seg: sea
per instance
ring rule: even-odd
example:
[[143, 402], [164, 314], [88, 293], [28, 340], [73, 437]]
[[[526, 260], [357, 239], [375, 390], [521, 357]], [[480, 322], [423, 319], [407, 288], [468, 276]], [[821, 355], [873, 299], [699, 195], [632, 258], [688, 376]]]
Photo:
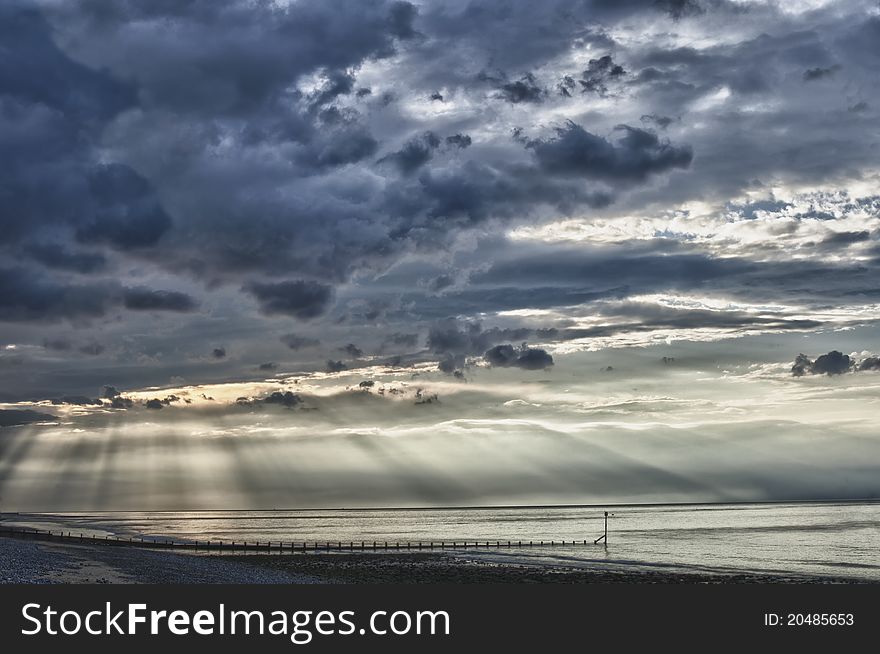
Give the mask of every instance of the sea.
[[[453, 508], [351, 509], [41, 513], [3, 514], [3, 524], [102, 536], [164, 538], [182, 541], [315, 542], [371, 543], [484, 542], [557, 542], [556, 546], [471, 549], [466, 555], [488, 561], [547, 567], [597, 567], [675, 572], [760, 573], [792, 576], [849, 578], [880, 583], [880, 501], [837, 501], [776, 503], [579, 506], [532, 506]], [[609, 511], [607, 544], [592, 542], [604, 533], [604, 511]]]

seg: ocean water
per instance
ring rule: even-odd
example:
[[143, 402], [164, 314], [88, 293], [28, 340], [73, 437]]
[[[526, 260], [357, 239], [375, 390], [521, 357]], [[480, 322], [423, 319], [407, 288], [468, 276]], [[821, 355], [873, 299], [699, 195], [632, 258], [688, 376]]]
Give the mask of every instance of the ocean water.
[[[544, 566], [588, 567], [597, 565], [685, 571], [761, 572], [811, 576], [849, 577], [880, 582], [880, 502], [823, 502], [742, 504], [575, 506], [425, 509], [222, 511], [200, 512], [121, 512], [5, 515], [5, 523], [99, 535], [163, 537], [185, 540], [394, 542], [588, 540], [588, 546], [470, 551], [466, 556]], [[603, 508], [611, 512], [607, 547], [591, 543], [603, 533]]]

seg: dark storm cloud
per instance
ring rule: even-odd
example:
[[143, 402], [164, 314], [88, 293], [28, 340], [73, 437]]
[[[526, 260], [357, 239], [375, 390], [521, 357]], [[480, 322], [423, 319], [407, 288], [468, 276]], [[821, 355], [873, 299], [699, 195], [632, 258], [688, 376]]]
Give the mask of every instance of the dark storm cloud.
[[849, 372], [853, 369], [854, 363], [849, 356], [836, 350], [820, 356], [814, 361], [804, 354], [799, 354], [796, 358], [791, 370], [793, 376], [802, 376], [806, 374], [825, 374], [830, 376], [843, 374]]
[[212, 349], [212, 356], [217, 359], [222, 359], [226, 357], [226, 349], [222, 347]]
[[557, 85], [556, 88], [559, 94], [565, 97], [571, 97], [577, 85], [576, 79], [569, 75], [565, 75]]
[[518, 80], [500, 83], [499, 88], [499, 96], [508, 102], [515, 104], [522, 103], [541, 103], [547, 94], [546, 90], [538, 84], [533, 74], [528, 73]]
[[48, 350], [57, 351], [69, 351], [72, 347], [71, 342], [65, 339], [45, 339], [42, 346]]
[[85, 319], [101, 317], [115, 304], [118, 291], [115, 286], [102, 284], [73, 284], [55, 283], [48, 279], [39, 277], [21, 269], [0, 268], [0, 321], [55, 321], [66, 318], [73, 319]]
[[446, 137], [445, 141], [448, 146], [456, 147], [460, 149], [464, 149], [470, 146], [472, 142], [472, 140], [470, 136], [466, 134], [459, 134], [461, 133], [452, 135]]
[[583, 72], [582, 77], [579, 81], [582, 92], [587, 93], [596, 93], [600, 95], [604, 95], [608, 93], [608, 86], [626, 75], [625, 69], [620, 65], [614, 62], [611, 55], [605, 55], [597, 59], [591, 59], [588, 63], [588, 68]]
[[22, 269], [0, 268], [0, 321], [55, 321], [63, 319], [84, 320], [103, 317], [112, 309], [122, 306], [130, 310], [193, 311], [197, 306], [196, 302], [186, 294], [170, 291], [156, 291], [141, 287], [125, 289], [113, 282], [99, 283], [69, 284], [38, 276]]
[[92, 398], [85, 396], [61, 396], [63, 397], [51, 399], [52, 405], [63, 405], [86, 406], [95, 405], [99, 406], [103, 404], [100, 399]]
[[654, 114], [646, 114], [641, 116], [640, 120], [646, 124], [653, 124], [662, 129], [666, 129], [675, 121], [671, 117]]
[[419, 333], [398, 333], [400, 332], [391, 334], [384, 339], [382, 346], [384, 347], [407, 348], [413, 348], [417, 347], [419, 340]]
[[[348, 102], [357, 94], [359, 65], [405, 51], [417, 67], [420, 48], [441, 38], [453, 43], [470, 38], [460, 24], [457, 37], [444, 36], [445, 25], [433, 5], [418, 10], [404, 1], [297, 3], [282, 9], [264, 3], [189, 1], [172, 5], [98, 2], [39, 3], [53, 27], [29, 4], [15, 2], [9, 12], [11, 51], [30, 68], [6, 66], [2, 70], [5, 116], [16, 139], [4, 144], [13, 192], [4, 194], [37, 218], [18, 222], [1, 239], [30, 239], [31, 226], [46, 222], [65, 226], [59, 233], [96, 250], [83, 253], [60, 241], [50, 247], [36, 240], [28, 245], [31, 258], [46, 266], [92, 274], [108, 267], [103, 249], [111, 249], [175, 273], [193, 274], [210, 282], [240, 282], [245, 272], [283, 277], [323, 277], [332, 282], [346, 281], [355, 270], [380, 268], [404, 252], [451, 242], [458, 228], [498, 217], [521, 217], [549, 206], [568, 212], [580, 206], [603, 207], [615, 199], [609, 192], [543, 174], [504, 155], [497, 162], [447, 159], [472, 144], [471, 137], [461, 131], [442, 138], [433, 130], [423, 131], [380, 160], [402, 173], [401, 181], [386, 180], [383, 190], [361, 173], [334, 180], [335, 168], [375, 165], [375, 154], [387, 146]], [[314, 297], [296, 297], [309, 289], [284, 288], [268, 283], [244, 285], [266, 314], [317, 318], [330, 303], [323, 289]], [[526, 105], [544, 95], [534, 74], [500, 81], [487, 92], [501, 93], [514, 104]], [[195, 306], [178, 296], [149, 296], [138, 291], [125, 293], [124, 306], [184, 311]], [[565, 26], [553, 12], [535, 9], [532, 23]], [[32, 180], [52, 178], [51, 193], [35, 193]], [[317, 76], [311, 91], [295, 86], [306, 75]], [[567, 47], [562, 39], [544, 51], [548, 55]], [[617, 16], [619, 12], [603, 6], [597, 15]], [[77, 56], [75, 60], [56, 45], [56, 38]], [[100, 302], [85, 314], [104, 315]], [[132, 110], [107, 128], [126, 108]], [[455, 23], [475, 18], [461, 15]]]
[[880, 370], [880, 357], [872, 356], [861, 361], [858, 367], [858, 371]]
[[675, 146], [650, 132], [625, 125], [618, 126], [615, 131], [619, 138], [611, 141], [591, 133], [570, 120], [564, 127], [557, 128], [555, 138], [529, 140], [527, 145], [534, 153], [541, 168], [549, 173], [567, 176], [578, 176], [606, 181], [612, 183], [642, 181], [652, 174], [659, 173], [676, 168], [687, 168], [693, 159], [693, 152], [689, 146]]
[[104, 386], [102, 393], [102, 397], [106, 399], [112, 399], [121, 395], [119, 390], [113, 386]]
[[[13, 218], [0, 241], [26, 240], [46, 226], [73, 228], [83, 242], [102, 242], [124, 249], [154, 244], [171, 223], [156, 199], [150, 184], [124, 164], [98, 164], [94, 141], [104, 124], [137, 101], [133, 87], [71, 60], [55, 45], [50, 28], [32, 3], [13, 0], [0, 7], [0, 37], [6, 53], [0, 65], [0, 166], [2, 190], [0, 194], [0, 213]], [[98, 255], [71, 255], [61, 246], [31, 244], [25, 249], [41, 263], [80, 272], [93, 272], [103, 265]]]
[[182, 292], [158, 290], [153, 290], [142, 287], [125, 289], [123, 296], [124, 305], [127, 309], [137, 311], [157, 311], [190, 312], [198, 309], [198, 303], [190, 296]]
[[482, 355], [496, 344], [511, 341], [522, 341], [533, 334], [533, 330], [525, 328], [515, 329], [504, 329], [495, 327], [485, 330], [480, 323], [474, 322], [462, 324], [458, 321], [449, 319], [439, 322], [431, 327], [427, 339], [427, 346], [439, 359], [438, 367], [441, 372], [452, 374], [465, 365], [467, 356]]
[[320, 341], [316, 339], [300, 336], [296, 334], [287, 334], [280, 338], [281, 342], [285, 344], [289, 348], [293, 350], [298, 350], [311, 347], [315, 347], [320, 345]]
[[265, 404], [277, 404], [289, 408], [299, 405], [303, 402], [302, 397], [289, 391], [282, 392], [276, 390], [261, 400]]
[[258, 300], [261, 311], [267, 315], [287, 315], [303, 320], [315, 318], [326, 312], [331, 302], [333, 296], [332, 287], [312, 281], [295, 280], [272, 283], [251, 283], [244, 288]]
[[310, 104], [314, 106], [319, 106], [324, 105], [334, 100], [341, 95], [347, 95], [351, 93], [354, 88], [355, 78], [350, 72], [336, 70], [328, 73], [326, 81], [309, 99]]
[[[843, 260], [869, 250], [875, 229], [856, 225], [807, 247], [836, 254], [816, 266], [784, 260], [783, 244], [764, 241], [736, 253], [688, 247], [688, 234], [654, 239], [639, 252], [589, 247], [578, 256], [562, 245], [552, 253], [500, 248], [465, 267], [427, 264], [473, 242], [473, 235], [559, 220], [671, 215], [697, 200], [721, 220], [732, 199], [789, 183], [812, 189], [869, 177], [877, 162], [874, 138], [878, 21], [865, 6], [837, 3], [805, 12], [779, 3], [672, 0], [565, 0], [444, 3], [338, 0], [279, 3], [257, 0], [150, 2], [83, 0], [65, 2], [9, 0], [0, 7], [0, 245], [0, 321], [33, 323], [34, 334], [9, 333], [8, 343], [58, 338], [37, 324], [69, 319], [75, 327], [105, 317], [100, 342], [122, 366], [157, 353], [118, 339], [134, 316], [122, 309], [162, 309], [169, 332], [165, 353], [205, 352], [205, 343], [236, 340], [236, 358], [250, 375], [256, 363], [276, 354], [247, 350], [274, 329], [263, 315], [313, 319], [331, 344], [355, 342], [371, 352], [382, 346], [382, 333], [417, 333], [444, 316], [471, 316], [521, 308], [571, 307], [646, 292], [700, 288], [746, 299], [861, 302], [876, 298], [876, 260]], [[377, 309], [371, 281], [410, 257], [427, 262], [424, 269], [394, 291], [399, 299]], [[205, 314], [172, 292], [128, 287], [177, 276], [168, 288], [205, 284]], [[639, 315], [615, 317], [614, 328], [683, 319], [649, 315], [643, 306]], [[742, 209], [759, 222], [767, 212], [795, 210], [763, 198]], [[201, 322], [216, 306], [229, 318], [206, 341]], [[841, 218], [818, 204], [796, 220]], [[354, 302], [331, 312], [335, 290]], [[71, 336], [71, 355], [89, 339]], [[512, 337], [456, 357], [478, 355]], [[133, 389], [128, 377], [102, 376]], [[554, 134], [541, 132], [569, 118]], [[354, 332], [368, 324], [378, 333]]]
[[410, 139], [401, 149], [383, 157], [379, 162], [389, 162], [395, 165], [403, 175], [410, 175], [429, 161], [440, 144], [440, 140], [437, 135], [429, 131]]
[[347, 354], [351, 358], [361, 358], [364, 354], [363, 350], [362, 350], [355, 345], [350, 343], [339, 349]]
[[98, 356], [104, 352], [105, 346], [99, 343], [95, 342], [91, 342], [83, 345], [78, 348], [78, 352], [91, 356]]
[[455, 278], [452, 276], [447, 274], [443, 274], [427, 281], [427, 287], [432, 291], [438, 292], [455, 284]]
[[52, 421], [56, 420], [56, 416], [32, 410], [15, 410], [0, 409], [0, 427], [5, 427], [21, 425], [38, 422]]
[[88, 180], [95, 206], [92, 221], [76, 230], [79, 242], [91, 243], [102, 242], [123, 250], [153, 246], [171, 226], [171, 220], [157, 200], [149, 183], [126, 166], [113, 164], [99, 166], [91, 172]]
[[102, 254], [94, 253], [73, 252], [60, 245], [52, 243], [34, 243], [26, 246], [25, 251], [29, 257], [49, 268], [63, 270], [85, 274], [96, 272], [106, 268], [106, 259]]
[[110, 404], [111, 408], [117, 409], [121, 409], [125, 410], [133, 408], [135, 402], [130, 398], [119, 395], [110, 398]]
[[867, 241], [871, 238], [870, 232], [865, 230], [856, 232], [837, 232], [823, 239], [821, 245], [828, 247], [846, 247], [850, 245]]
[[497, 260], [485, 270], [471, 275], [471, 281], [478, 284], [506, 284], [539, 287], [547, 284], [574, 285], [595, 289], [629, 287], [636, 292], [669, 288], [688, 289], [714, 279], [721, 279], [758, 270], [759, 266], [751, 261], [733, 258], [717, 259], [705, 254], [690, 253], [686, 251], [665, 253], [623, 248], [608, 249], [589, 252], [573, 248], [544, 248], [534, 252], [523, 251], [516, 259]]
[[35, 4], [21, 0], [9, 0], [0, 7], [0, 39], [4, 44], [5, 55], [0, 62], [0, 87], [4, 96], [18, 97], [33, 103], [56, 109], [85, 122], [93, 120], [105, 120], [134, 103], [134, 90], [132, 86], [114, 81], [103, 73], [96, 72], [66, 56], [55, 44], [51, 30]]
[[[52, 7], [53, 15], [90, 39], [90, 53], [114, 45], [120, 48], [112, 66], [114, 71], [137, 82], [144, 101], [182, 111], [202, 111], [207, 107], [220, 114], [239, 114], [253, 110], [283, 91], [300, 76], [321, 67], [341, 71], [368, 58], [388, 57], [395, 51], [395, 40], [413, 38], [416, 9], [407, 2], [347, 2], [343, 0], [295, 3], [282, 8], [266, 2], [186, 0], [173, 3], [150, 3], [77, 0]], [[132, 40], [135, 25], [140, 38]]]
[[[531, 166], [502, 164], [492, 166], [468, 160], [460, 166], [422, 172], [418, 180], [417, 197], [408, 193], [390, 198], [389, 211], [407, 216], [407, 223], [399, 229], [398, 234], [418, 236], [429, 230], [432, 236], [445, 238], [462, 229], [494, 219], [519, 219], [538, 212], [543, 208], [550, 207], [563, 213], [573, 212], [576, 207], [606, 207], [614, 201], [614, 195], [607, 190], [588, 187], [579, 180], [556, 176]], [[413, 200], [418, 200], [418, 208], [413, 208]], [[436, 248], [436, 239], [430, 243]]]
[[818, 67], [807, 69], [803, 74], [804, 81], [813, 81], [832, 76], [838, 71], [840, 67], [835, 65], [836, 66], [824, 67]]
[[654, 0], [654, 5], [659, 9], [666, 12], [671, 17], [676, 20], [689, 16], [695, 16], [703, 14], [706, 11], [698, 0]]
[[830, 376], [839, 375], [851, 372], [859, 372], [880, 370], [880, 357], [874, 356], [869, 356], [858, 362], [851, 357], [836, 350], [834, 350], [826, 354], [821, 355], [814, 360], [802, 353], [797, 355], [791, 369], [792, 375], [797, 377], [807, 375], [820, 375], [824, 374]]
[[526, 370], [543, 370], [554, 365], [553, 358], [545, 350], [538, 348], [530, 348], [525, 346], [517, 348], [509, 344], [502, 344], [487, 350], [484, 354], [484, 358], [492, 367], [517, 367]]

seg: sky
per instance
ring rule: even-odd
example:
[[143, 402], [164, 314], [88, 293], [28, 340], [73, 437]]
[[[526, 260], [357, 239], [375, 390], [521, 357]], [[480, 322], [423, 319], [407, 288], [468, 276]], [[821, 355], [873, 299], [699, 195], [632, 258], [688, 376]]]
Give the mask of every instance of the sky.
[[429, 0], [8, 0], [0, 6], [0, 488], [2, 506], [42, 510], [757, 500], [880, 497], [880, 444], [873, 431], [879, 391], [880, 247], [880, 3], [872, 1], [632, 0]]

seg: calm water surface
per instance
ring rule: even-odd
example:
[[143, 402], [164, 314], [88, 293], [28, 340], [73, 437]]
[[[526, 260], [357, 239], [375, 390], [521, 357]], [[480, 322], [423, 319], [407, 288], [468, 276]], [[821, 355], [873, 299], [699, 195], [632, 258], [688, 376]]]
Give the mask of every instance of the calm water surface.
[[[607, 548], [600, 545], [478, 552], [469, 556], [550, 566], [588, 566], [596, 564], [689, 570], [758, 571], [809, 575], [854, 577], [880, 581], [880, 502], [827, 502], [813, 503], [616, 506], [609, 521], [609, 542]], [[101, 535], [169, 537], [182, 540], [291, 541], [396, 542], [486, 540], [591, 540], [602, 534], [602, 508], [576, 506], [454, 509], [363, 510], [297, 510], [202, 512], [127, 512], [6, 515], [7, 523]]]

